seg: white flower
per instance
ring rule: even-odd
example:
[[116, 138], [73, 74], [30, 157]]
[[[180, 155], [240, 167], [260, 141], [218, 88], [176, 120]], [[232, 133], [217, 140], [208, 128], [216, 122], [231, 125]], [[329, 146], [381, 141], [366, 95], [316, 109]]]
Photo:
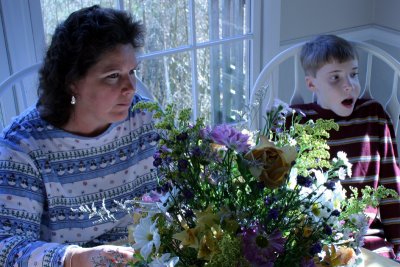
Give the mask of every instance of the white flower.
[[289, 189], [293, 189], [292, 190], [296, 187], [297, 183], [297, 180], [298, 172], [297, 168], [291, 168], [289, 176], [289, 180], [288, 185]]
[[323, 185], [327, 182], [327, 178], [322, 171], [313, 169], [311, 170], [314, 172], [316, 179], [316, 186], [319, 187]]
[[337, 154], [338, 159], [342, 161], [345, 166], [346, 164], [347, 170], [347, 174], [350, 178], [352, 175], [352, 164], [348, 161], [347, 154], [345, 152], [341, 151], [340, 150]]
[[165, 195], [160, 197], [160, 202], [155, 202], [162, 213], [166, 214], [168, 209], [173, 205], [172, 201], [178, 196], [179, 190], [174, 186], [171, 191], [167, 192]]
[[346, 170], [342, 167], [341, 166], [337, 172], [338, 177], [340, 180], [344, 180], [347, 174]]
[[156, 225], [156, 221], [152, 222], [151, 216], [147, 216], [146, 218], [142, 218], [139, 223], [136, 227], [134, 231], [133, 236], [135, 243], [132, 247], [135, 249], [140, 249], [140, 253], [146, 260], [155, 246], [157, 252], [160, 246], [160, 236], [157, 229]]
[[152, 267], [174, 267], [177, 263], [179, 260], [179, 258], [178, 257], [174, 257], [170, 259], [170, 253], [165, 253], [159, 258], [153, 258], [153, 261], [147, 266]]

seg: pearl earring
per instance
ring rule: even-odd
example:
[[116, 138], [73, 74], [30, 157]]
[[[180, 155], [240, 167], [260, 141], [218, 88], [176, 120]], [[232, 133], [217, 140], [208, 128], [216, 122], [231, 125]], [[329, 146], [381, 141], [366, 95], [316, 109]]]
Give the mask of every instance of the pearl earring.
[[72, 96], [71, 99], [71, 104], [74, 105], [76, 104], [76, 100], [75, 96]]

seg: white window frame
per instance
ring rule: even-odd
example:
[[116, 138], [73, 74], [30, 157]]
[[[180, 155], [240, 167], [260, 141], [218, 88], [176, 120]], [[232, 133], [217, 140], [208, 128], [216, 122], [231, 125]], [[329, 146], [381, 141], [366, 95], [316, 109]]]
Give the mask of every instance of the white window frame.
[[[4, 65], [0, 65], [0, 80], [19, 70], [41, 61], [45, 50], [44, 31], [41, 11], [40, 0], [5, 0], [7, 1], [0, 1], [3, 15], [2, 19], [4, 32], [7, 37], [5, 41], [8, 53], [8, 73], [4, 73], [7, 69]], [[248, 90], [246, 100], [247, 101], [253, 84], [265, 61], [262, 48], [265, 41], [271, 34], [266, 34], [261, 31], [265, 22], [265, 10], [268, 14], [268, 16], [277, 12], [271, 9], [271, 5], [275, 8], [279, 3], [271, 3], [275, 1], [250, 0], [250, 9], [246, 15], [250, 17], [250, 32], [244, 35], [218, 40], [213, 40], [201, 43], [196, 43], [196, 34], [193, 30], [195, 21], [194, 7], [194, 0], [189, 0], [191, 30], [189, 32], [189, 43], [188, 45], [177, 48], [145, 54], [141, 56], [141, 60], [147, 60], [184, 52], [190, 52], [192, 59], [192, 83], [193, 111], [194, 119], [199, 116], [197, 72], [197, 59], [196, 50], [203, 48], [241, 41], [249, 41], [249, 53], [246, 57], [246, 63], [248, 67], [249, 80], [247, 86]], [[6, 102], [5, 106], [14, 103], [14, 107], [3, 106], [6, 109], [13, 109], [16, 114], [22, 111], [14, 108], [22, 105], [18, 104], [25, 98], [18, 92], [14, 92]], [[123, 0], [115, 0], [115, 8], [123, 9]], [[29, 99], [35, 98], [33, 95], [28, 95]], [[0, 39], [0, 48], [2, 43]]]

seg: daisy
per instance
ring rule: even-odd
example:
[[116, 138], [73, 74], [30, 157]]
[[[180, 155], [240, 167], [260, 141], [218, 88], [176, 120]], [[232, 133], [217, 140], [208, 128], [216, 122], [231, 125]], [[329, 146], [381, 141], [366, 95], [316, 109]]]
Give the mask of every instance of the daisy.
[[174, 257], [170, 259], [170, 253], [165, 253], [159, 258], [153, 258], [153, 261], [147, 266], [152, 267], [174, 267], [177, 263], [179, 261], [179, 257]]
[[160, 236], [157, 229], [156, 225], [156, 221], [152, 223], [151, 216], [146, 217], [141, 219], [139, 224], [136, 227], [133, 233], [133, 236], [135, 244], [132, 247], [135, 249], [140, 249], [140, 253], [146, 260], [154, 248], [158, 251], [160, 244]]

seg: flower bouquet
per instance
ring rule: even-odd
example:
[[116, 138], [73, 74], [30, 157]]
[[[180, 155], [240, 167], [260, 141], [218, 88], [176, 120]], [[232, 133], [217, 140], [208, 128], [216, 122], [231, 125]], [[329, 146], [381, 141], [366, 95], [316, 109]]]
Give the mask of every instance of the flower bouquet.
[[[281, 106], [266, 114], [266, 126], [262, 131], [251, 133], [228, 125], [206, 126], [202, 117], [192, 124], [189, 109], [177, 112], [172, 104], [163, 111], [154, 103], [139, 103], [134, 108], [153, 110], [160, 136], [158, 150], [154, 156], [154, 165], [157, 169], [159, 178], [159, 188], [135, 202], [135, 223], [131, 230], [131, 244], [138, 251], [133, 266], [357, 266], [362, 264], [359, 248], [363, 243], [363, 235], [367, 229], [367, 218], [362, 211], [368, 206], [377, 206], [379, 200], [390, 195], [395, 196], [395, 192], [381, 187], [376, 190], [366, 187], [361, 193], [354, 189], [346, 195], [340, 181], [351, 174], [351, 165], [347, 160], [345, 153], [340, 153], [331, 161], [326, 141], [329, 130], [339, 128], [333, 121], [319, 120], [298, 125], [295, 113], [289, 113]], [[285, 127], [286, 116], [293, 116], [292, 125]]]

